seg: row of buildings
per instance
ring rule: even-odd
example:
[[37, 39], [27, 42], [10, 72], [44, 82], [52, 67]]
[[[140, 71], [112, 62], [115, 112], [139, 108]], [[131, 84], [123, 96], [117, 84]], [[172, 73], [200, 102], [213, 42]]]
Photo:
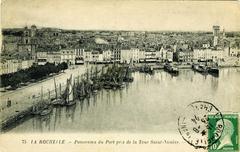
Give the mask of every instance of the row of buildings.
[[164, 62], [168, 61], [170, 62], [174, 61], [179, 62], [192, 62], [198, 60], [211, 60], [216, 62], [223, 61], [226, 57], [231, 56], [237, 56], [240, 52], [238, 49], [232, 49], [228, 48], [222, 49], [214, 49], [206, 47], [192, 49], [185, 49], [185, 50], [173, 48], [172, 47], [168, 48], [163, 46], [158, 50], [152, 48], [148, 49], [141, 49], [137, 48], [123, 49], [107, 50], [99, 51], [95, 50], [75, 49], [61, 49], [60, 51], [44, 52], [37, 52], [36, 55], [35, 60], [7, 60], [0, 63], [0, 74], [11, 73], [15, 72], [21, 69], [25, 69], [31, 67], [35, 63], [39, 65], [43, 65], [47, 63], [47, 62], [57, 64], [64, 62], [68, 63], [70, 65], [87, 62], [90, 63], [108, 63], [112, 62], [125, 63], [131, 63], [129, 62], [138, 63], [143, 63]]
[[108, 50], [98, 51], [94, 50], [76, 49], [63, 49], [57, 52], [37, 52], [36, 60], [39, 65], [41, 65], [47, 63], [47, 62], [52, 63], [58, 64], [62, 62], [65, 62], [71, 65], [73, 64], [77, 64], [79, 60], [90, 63], [108, 63], [112, 62], [123, 63], [128, 63], [132, 62], [136, 63], [143, 62], [157, 62], [161, 60], [164, 61], [168, 60], [171, 61], [173, 60], [173, 52], [162, 49], [157, 51], [153, 49], [145, 50], [141, 50], [138, 48], [131, 48], [129, 49], [122, 49]]
[[135, 63], [140, 63], [147, 62], [145, 63], [156, 62], [164, 62], [168, 61], [170, 62], [174, 61], [179, 62], [191, 62], [195, 60], [211, 60], [217, 62], [223, 59], [228, 56], [229, 52], [229, 48], [221, 49], [202, 48], [182, 50], [175, 50], [171, 48], [162, 47], [158, 50], [152, 48], [148, 49], [141, 49], [137, 48], [123, 49], [107, 50], [99, 51], [95, 50], [75, 49], [62, 49], [56, 52], [37, 52], [36, 57], [38, 64], [44, 64], [47, 62], [58, 64], [58, 63], [65, 62], [71, 65], [76, 63], [80, 60], [91, 63], [107, 63], [111, 62], [126, 63], [134, 62]]
[[1, 61], [0, 64], [0, 75], [3, 74], [5, 74], [17, 72], [17, 71], [26, 69], [32, 66], [34, 62], [34, 60], [17, 60], [11, 59], [13, 60], [9, 60]]

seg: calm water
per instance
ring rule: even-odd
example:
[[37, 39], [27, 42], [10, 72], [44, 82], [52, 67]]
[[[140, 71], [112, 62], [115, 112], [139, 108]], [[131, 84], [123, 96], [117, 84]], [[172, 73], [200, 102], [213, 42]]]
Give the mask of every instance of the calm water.
[[198, 100], [202, 100], [211, 102], [223, 112], [232, 110], [236, 111], [240, 111], [240, 69], [232, 68], [228, 69], [222, 69], [218, 78], [209, 75], [205, 76], [198, 73], [195, 73], [191, 70], [181, 70], [179, 76], [173, 77], [169, 74], [163, 71], [158, 71], [153, 75], [143, 74], [138, 72], [133, 74], [134, 78], [134, 82], [130, 84], [125, 88], [121, 90], [112, 91], [104, 90], [100, 91], [89, 99], [82, 102], [78, 101], [76, 105], [72, 107], [64, 107], [54, 108], [53, 112], [48, 116], [30, 118], [12, 128], [9, 132], [144, 132], [148, 133], [159, 132], [177, 132], [177, 120], [180, 114], [184, 111], [186, 106], [192, 102]]

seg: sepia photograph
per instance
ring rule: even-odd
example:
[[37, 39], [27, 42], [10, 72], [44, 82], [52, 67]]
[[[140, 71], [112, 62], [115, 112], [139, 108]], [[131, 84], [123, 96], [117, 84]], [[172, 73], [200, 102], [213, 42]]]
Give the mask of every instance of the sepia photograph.
[[47, 152], [58, 151], [90, 151], [118, 152], [123, 151], [185, 151], [222, 152], [239, 151], [240, 73], [240, 1], [186, 1], [126, 0], [122, 1], [114, 0], [95, 1], [73, 0], [1, 0], [0, 73], [0, 151], [7, 152], [24, 151], [28, 152], [41, 151], [43, 147]]

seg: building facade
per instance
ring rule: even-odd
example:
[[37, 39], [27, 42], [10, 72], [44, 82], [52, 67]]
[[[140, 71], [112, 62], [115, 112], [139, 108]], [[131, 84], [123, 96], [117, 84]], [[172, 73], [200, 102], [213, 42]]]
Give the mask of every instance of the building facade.
[[169, 48], [162, 47], [160, 50], [159, 55], [160, 53], [160, 56], [159, 61], [164, 62], [172, 62], [173, 60], [173, 52], [174, 54], [173, 50], [172, 50]]
[[92, 51], [88, 50], [85, 50], [84, 53], [84, 61], [87, 62], [92, 62]]
[[17, 47], [19, 52], [24, 58], [31, 59], [35, 60], [36, 58], [36, 51], [37, 43], [35, 35], [36, 35], [37, 31], [37, 27], [34, 25], [32, 25], [30, 29], [27, 27], [24, 28], [23, 35], [20, 43], [17, 44]]
[[23, 70], [29, 68], [33, 65], [34, 61], [35, 60], [7, 60], [0, 62], [0, 75], [5, 74], [13, 73], [19, 71], [19, 70]]
[[74, 50], [76, 55], [76, 57], [84, 57], [84, 49], [80, 48]]
[[118, 62], [118, 64], [121, 60], [121, 53], [120, 49], [114, 49], [112, 55], [112, 61], [114, 62]]
[[145, 51], [142, 49], [140, 49], [139, 52], [139, 62], [141, 63], [145, 62]]
[[224, 59], [224, 57], [225, 51], [221, 49], [204, 49], [200, 48], [202, 49], [194, 49], [193, 54], [193, 59], [196, 60], [209, 60], [216, 61]]
[[112, 57], [112, 51], [110, 50], [105, 50], [102, 52], [103, 56], [103, 62], [110, 62]]
[[61, 59], [61, 63], [64, 62], [70, 65], [74, 65], [75, 63], [76, 55], [74, 49], [62, 49], [61, 51], [60, 49]]
[[102, 52], [97, 51], [93, 51], [91, 52], [92, 58], [93, 59], [89, 62], [96, 63], [102, 63], [103, 61], [103, 56]]
[[121, 63], [128, 63], [133, 62], [138, 63], [139, 61], [139, 49], [135, 48], [130, 48], [132, 49], [121, 50], [121, 58], [120, 56]]
[[178, 62], [192, 62], [193, 58], [193, 51], [189, 50], [184, 50], [186, 51], [177, 51], [176, 53], [176, 57]]
[[145, 62], [156, 62], [157, 61], [156, 50], [152, 49], [148, 49], [146, 50], [145, 51]]

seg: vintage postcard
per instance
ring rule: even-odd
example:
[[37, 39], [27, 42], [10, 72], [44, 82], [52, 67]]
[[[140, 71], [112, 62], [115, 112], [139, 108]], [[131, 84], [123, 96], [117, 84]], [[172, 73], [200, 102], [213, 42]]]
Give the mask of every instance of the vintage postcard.
[[240, 1], [178, 1], [144, 0], [101, 0], [1, 0], [0, 69], [0, 152], [55, 152], [127, 152], [195, 152], [239, 152], [240, 75]]

